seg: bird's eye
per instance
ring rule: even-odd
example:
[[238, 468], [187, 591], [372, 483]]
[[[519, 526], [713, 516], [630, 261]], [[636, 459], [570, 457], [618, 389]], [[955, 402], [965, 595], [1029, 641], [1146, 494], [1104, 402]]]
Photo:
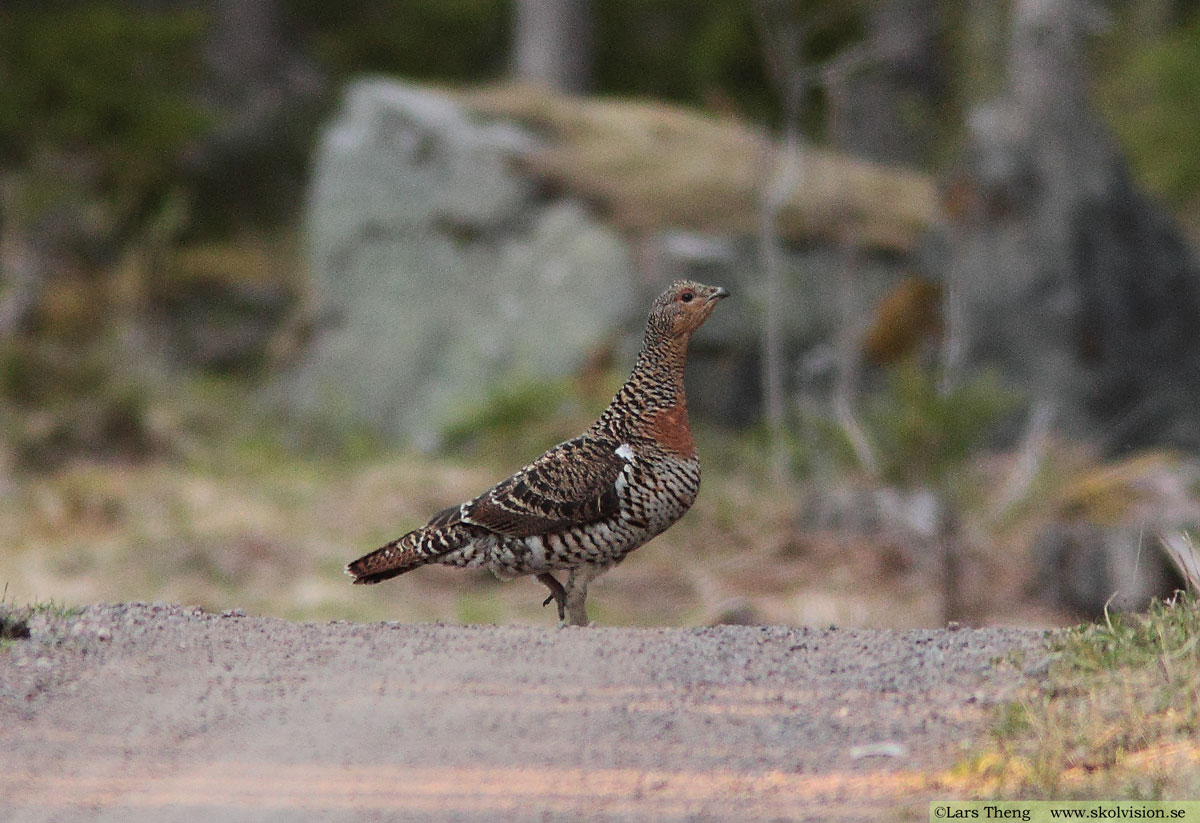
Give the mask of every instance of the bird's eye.
[[681, 293], [678, 298], [681, 302], [688, 303], [692, 301], [695, 296], [693, 292], [689, 290], [686, 290]]

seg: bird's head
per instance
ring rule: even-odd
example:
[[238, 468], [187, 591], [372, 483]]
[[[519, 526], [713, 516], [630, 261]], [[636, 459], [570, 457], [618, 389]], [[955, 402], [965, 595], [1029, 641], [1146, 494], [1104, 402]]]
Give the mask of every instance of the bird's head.
[[697, 329], [710, 317], [718, 301], [730, 295], [724, 287], [710, 286], [687, 280], [676, 280], [653, 302], [650, 317], [650, 323], [672, 336], [687, 336]]

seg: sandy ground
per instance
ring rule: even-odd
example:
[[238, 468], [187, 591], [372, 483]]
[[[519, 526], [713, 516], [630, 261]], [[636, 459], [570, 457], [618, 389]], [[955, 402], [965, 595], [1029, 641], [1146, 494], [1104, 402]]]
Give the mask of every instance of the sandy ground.
[[[96, 605], [74, 619], [34, 618], [31, 637], [0, 652], [0, 820], [22, 823], [93, 821], [343, 821], [755, 821], [927, 819], [927, 801], [948, 794], [937, 778], [982, 734], [991, 704], [1009, 697], [1044, 665], [1043, 633], [1017, 629], [880, 631], [765, 627], [728, 627], [663, 630], [331, 623], [305, 624], [156, 604]], [[1025, 651], [1021, 667], [996, 662], [1014, 649]]]

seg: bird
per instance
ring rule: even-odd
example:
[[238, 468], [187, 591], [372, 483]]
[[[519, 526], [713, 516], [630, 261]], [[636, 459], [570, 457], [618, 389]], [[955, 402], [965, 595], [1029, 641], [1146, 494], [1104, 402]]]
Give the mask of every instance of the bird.
[[488, 569], [503, 580], [531, 574], [550, 590], [542, 606], [556, 602], [560, 625], [588, 626], [586, 601], [588, 584], [680, 519], [693, 504], [700, 486], [700, 467], [688, 415], [684, 375], [689, 340], [729, 293], [725, 288], [677, 279], [651, 303], [642, 345], [630, 375], [598, 419], [583, 434], [555, 446], [479, 496], [436, 513], [423, 525], [346, 565], [346, 571], [355, 584], [375, 584], [429, 564]]

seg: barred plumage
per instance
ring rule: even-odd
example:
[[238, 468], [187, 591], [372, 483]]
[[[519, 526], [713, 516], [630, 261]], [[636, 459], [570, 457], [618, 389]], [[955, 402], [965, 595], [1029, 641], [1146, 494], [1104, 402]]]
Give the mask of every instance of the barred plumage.
[[[689, 336], [705, 322], [727, 290], [679, 279], [653, 302], [647, 324], [644, 342], [633, 371], [599, 419], [583, 434], [555, 447], [475, 499], [439, 512], [427, 524], [348, 564], [347, 571], [357, 584], [377, 583], [429, 563], [487, 568], [503, 579], [533, 573], [551, 592], [545, 603], [556, 601], [560, 618], [578, 626], [588, 624], [585, 604], [588, 583], [675, 522], [690, 508], [700, 485], [700, 469], [689, 425], [683, 379]], [[565, 585], [555, 575], [556, 570], [568, 572]]]

